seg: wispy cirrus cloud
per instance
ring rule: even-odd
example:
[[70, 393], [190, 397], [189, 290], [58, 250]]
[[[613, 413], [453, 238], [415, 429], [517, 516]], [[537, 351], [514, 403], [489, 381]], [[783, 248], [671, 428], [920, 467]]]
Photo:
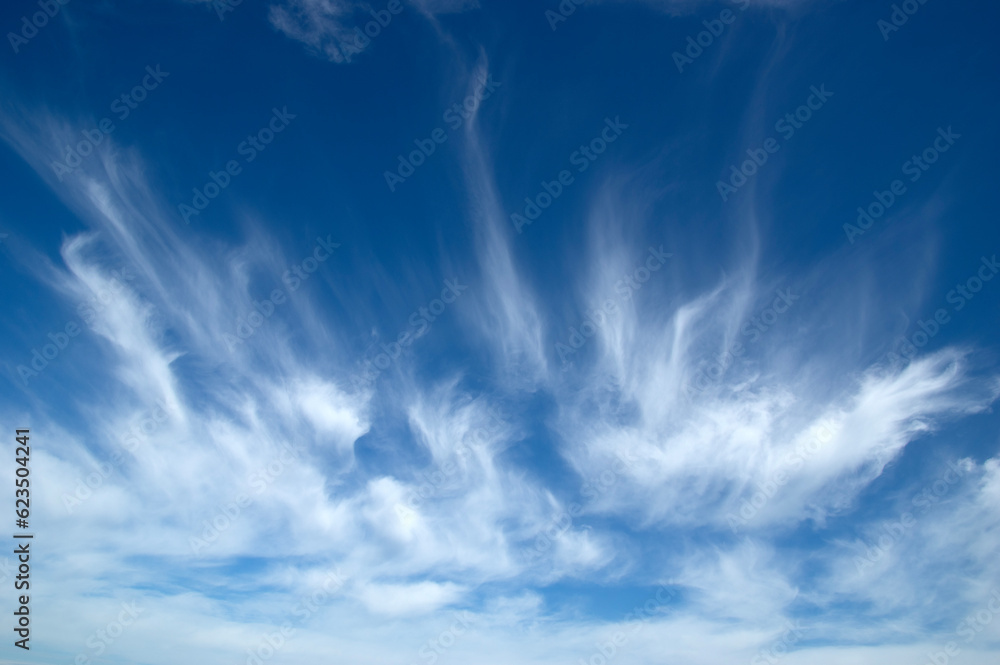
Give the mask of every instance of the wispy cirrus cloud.
[[312, 52], [336, 63], [349, 63], [389, 26], [394, 17], [406, 10], [415, 11], [433, 20], [436, 15], [463, 12], [478, 7], [477, 0], [394, 0], [382, 6], [356, 0], [286, 0], [282, 3], [271, 5], [269, 9], [269, 20], [275, 28], [290, 38], [303, 43]]
[[[31, 417], [40, 443], [32, 470], [54, 490], [40, 493], [36, 516], [46, 532], [60, 534], [47, 551], [37, 616], [62, 628], [50, 641], [64, 653], [96, 655], [86, 642], [132, 601], [146, 613], [112, 645], [114, 657], [145, 662], [230, 662], [269, 640], [293, 616], [297, 631], [281, 647], [281, 656], [302, 663], [328, 662], [331, 652], [353, 662], [552, 663], [602, 653], [613, 643], [623, 662], [754, 663], [799, 629], [783, 663], [914, 663], [955, 635], [949, 620], [982, 605], [996, 576], [998, 465], [993, 439], [975, 456], [957, 454], [963, 429], [996, 403], [999, 383], [976, 346], [941, 345], [907, 360], [883, 361], [899, 326], [897, 313], [920, 308], [934, 252], [923, 245], [893, 247], [893, 264], [825, 247], [814, 262], [780, 262], [768, 257], [764, 231], [777, 212], [766, 191], [784, 175], [777, 158], [732, 209], [700, 215], [671, 193], [686, 189], [687, 166], [650, 185], [662, 163], [642, 150], [642, 124], [633, 122], [613, 157], [595, 161], [545, 218], [552, 235], [515, 233], [508, 221], [511, 171], [532, 168], [528, 154], [504, 155], [514, 78], [493, 106], [474, 109], [436, 159], [455, 162], [454, 202], [427, 215], [449, 218], [440, 258], [408, 239], [397, 263], [357, 240], [324, 264], [241, 344], [226, 344], [241, 323], [313, 248], [286, 230], [310, 216], [244, 207], [233, 187], [234, 230], [182, 226], [163, 194], [172, 159], [109, 137], [78, 171], [60, 182], [49, 165], [74, 135], [74, 121], [49, 108], [8, 106], [0, 122], [0, 137], [77, 220], [50, 257], [29, 249], [12, 259], [59, 314], [113, 287], [123, 265], [136, 277], [91, 318], [62, 357], [27, 387], [17, 384], [16, 357], [7, 366], [26, 407], [2, 409], [11, 422]], [[349, 2], [295, 0], [271, 7], [274, 27], [333, 62], [347, 62], [352, 30], [381, 8]], [[369, 383], [352, 382], [369, 349], [391, 339], [384, 331], [415, 330], [412, 318], [457, 271], [468, 275], [468, 292]], [[591, 327], [566, 367], [558, 350], [594, 309], [613, 297], [616, 306]], [[962, 652], [966, 663], [991, 663], [998, 621]], [[452, 87], [468, 93], [496, 66], [483, 54]], [[470, 2], [408, 4], [430, 16], [473, 8]], [[387, 212], [365, 207], [356, 226], [376, 226]], [[344, 583], [312, 601], [332, 570]], [[349, 180], [321, 182], [346, 200]], [[299, 196], [300, 174], [275, 189]], [[756, 96], [746, 133], [764, 113]], [[903, 532], [884, 526], [912, 511]], [[920, 213], [938, 224], [947, 205]], [[150, 428], [141, 424], [155, 408], [165, 415]], [[134, 431], [139, 445], [123, 450], [123, 436]], [[952, 465], [962, 470], [956, 479], [938, 483]], [[921, 455], [934, 441], [940, 464]], [[346, 220], [330, 231], [356, 233]], [[761, 76], [753, 94], [772, 89]]]

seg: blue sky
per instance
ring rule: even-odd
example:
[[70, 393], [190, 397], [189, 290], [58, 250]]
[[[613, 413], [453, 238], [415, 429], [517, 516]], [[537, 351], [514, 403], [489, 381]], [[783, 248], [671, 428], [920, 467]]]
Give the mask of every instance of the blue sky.
[[[4, 285], [0, 419], [8, 429], [31, 427], [35, 542], [32, 652], [5, 647], [9, 663], [426, 663], [879, 663], [995, 663], [1000, 643], [999, 417], [999, 232], [995, 221], [997, 9], [982, 2], [821, 0], [641, 1], [334, 0], [18, 2], [5, 5], [0, 108], [0, 277]], [[10, 590], [13, 557], [6, 555], [0, 573]]]

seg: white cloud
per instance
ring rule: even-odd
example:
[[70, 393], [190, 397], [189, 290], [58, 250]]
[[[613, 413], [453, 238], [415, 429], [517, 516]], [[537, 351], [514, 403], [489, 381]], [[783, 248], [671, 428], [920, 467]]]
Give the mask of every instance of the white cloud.
[[359, 598], [367, 609], [376, 614], [398, 616], [428, 613], [455, 602], [461, 598], [463, 589], [457, 585], [449, 583], [442, 584], [426, 581], [410, 584], [383, 584], [369, 583], [358, 591]]
[[[25, 257], [30, 272], [72, 311], [77, 301], [114, 287], [111, 270], [130, 265], [137, 276], [88, 325], [72, 368], [95, 388], [75, 397], [87, 420], [76, 429], [39, 418], [34, 472], [50, 486], [36, 508], [40, 531], [54, 534], [41, 571], [51, 583], [36, 600], [39, 622], [58, 626], [52, 645], [69, 653], [86, 652], [85, 639], [136, 595], [148, 614], [115, 644], [115, 656], [158, 663], [187, 658], [226, 663], [274, 631], [332, 568], [343, 568], [346, 587], [309, 613], [282, 654], [298, 663], [325, 662], [333, 652], [352, 662], [407, 662], [451, 624], [453, 607], [487, 598], [473, 628], [448, 653], [455, 661], [546, 663], [557, 657], [584, 658], [618, 629], [630, 636], [624, 648], [635, 662], [719, 663], [748, 660], [778, 637], [797, 604], [808, 604], [824, 617], [810, 625], [816, 639], [867, 644], [899, 636], [905, 647], [804, 647], [786, 661], [906, 663], [940, 647], [924, 624], [941, 606], [958, 611], [981, 602], [996, 578], [998, 462], [968, 463], [969, 475], [920, 519], [873, 576], [854, 573], [854, 538], [841, 538], [812, 560], [832, 572], [828, 580], [802, 587], [802, 553], [774, 545], [773, 535], [828, 527], [919, 438], [991, 404], [997, 390], [970, 376], [966, 352], [947, 348], [903, 366], [870, 369], [835, 344], [819, 353], [800, 333], [822, 306], [803, 299], [784, 332], [777, 326], [749, 356], [699, 394], [684, 390], [692, 375], [741, 336], [741, 324], [773, 296], [772, 283], [749, 264], [706, 286], [682, 288], [673, 264], [607, 322], [567, 373], [547, 362], [564, 322], [540, 305], [544, 294], [520, 271], [477, 118], [469, 123], [468, 178], [483, 274], [471, 290], [467, 325], [492, 361], [497, 394], [470, 389], [464, 376], [417, 381], [406, 360], [364, 392], [350, 389], [352, 322], [330, 321], [306, 289], [232, 353], [222, 338], [255, 301], [253, 274], [275, 278], [289, 261], [252, 218], [245, 243], [217, 254], [174, 233], [178, 220], [145, 179], [142, 159], [108, 144], [57, 192], [90, 229], [63, 242], [63, 267]], [[639, 224], [615, 232], [618, 219], [639, 217], [644, 203], [596, 196], [588, 251], [564, 296], [588, 306], [629, 269], [648, 243]], [[675, 579], [682, 599], [644, 622], [582, 617], [527, 586], [581, 580], [649, 585]], [[54, 186], [47, 161], [67, 139], [66, 125], [42, 112], [3, 118], [3, 137]], [[494, 410], [498, 402], [524, 399], [540, 393], [553, 405], [542, 434], [571, 469], [570, 490], [526, 469], [509, 451], [540, 455], [527, 409]], [[600, 479], [619, 453], [634, 461], [610, 487], [596, 494], [540, 558], [524, 555], [572, 501], [576, 482]], [[743, 527], [747, 540], [731, 538], [726, 517], [786, 466], [789, 455], [814, 440], [828, 422], [829, 434]], [[403, 423], [366, 467], [353, 454], [361, 438], [376, 435], [375, 405]], [[121, 438], [160, 401], [167, 417], [143, 433], [134, 453], [122, 450]], [[996, 624], [962, 656], [970, 663], [992, 662], [976, 649], [995, 636]], [[193, 557], [190, 541], [215, 529], [205, 552]], [[858, 539], [877, 537], [879, 525], [860, 522]], [[853, 616], [838, 609], [844, 601], [873, 610]], [[81, 490], [86, 489], [70, 515], [62, 499]], [[869, 616], [893, 616], [896, 623], [872, 625]], [[108, 474], [98, 470], [118, 452], [122, 455]], [[355, 303], [335, 290], [346, 311]]]
[[[303, 43], [313, 52], [337, 63], [350, 62], [368, 47], [371, 34], [379, 36], [381, 29], [388, 29], [397, 14], [388, 12], [387, 4], [371, 4], [354, 0], [285, 0], [280, 4], [271, 5], [269, 9], [269, 19], [275, 28], [290, 38]], [[397, 0], [404, 11], [415, 10], [433, 20], [436, 15], [461, 12], [478, 7], [476, 0]], [[376, 20], [378, 29], [372, 28], [368, 34], [364, 32], [368, 23]]]

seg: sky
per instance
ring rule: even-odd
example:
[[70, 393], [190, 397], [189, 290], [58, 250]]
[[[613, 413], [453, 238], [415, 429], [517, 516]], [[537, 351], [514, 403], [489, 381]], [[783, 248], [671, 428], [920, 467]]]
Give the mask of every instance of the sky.
[[[935, 0], [509, 0], [11, 0], [0, 13], [6, 43], [0, 61], [0, 273], [3, 297], [0, 420], [11, 453], [0, 458], [6, 501], [14, 511], [15, 429], [30, 429], [30, 651], [8, 630], [0, 662], [57, 664], [508, 664], [987, 665], [1000, 653], [1000, 417], [993, 411], [1000, 394], [1000, 232], [996, 223], [998, 11], [991, 3]], [[14, 539], [0, 561], [4, 608], [16, 609]]]

